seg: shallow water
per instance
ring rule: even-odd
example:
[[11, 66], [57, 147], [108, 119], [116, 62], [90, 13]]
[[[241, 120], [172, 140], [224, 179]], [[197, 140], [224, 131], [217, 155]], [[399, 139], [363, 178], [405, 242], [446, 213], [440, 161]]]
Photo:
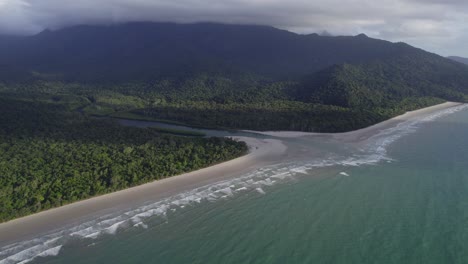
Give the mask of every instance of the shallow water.
[[[17, 263], [31, 260], [30, 263], [423, 263], [466, 263], [468, 256], [465, 246], [468, 242], [468, 125], [468, 108], [451, 110], [416, 121], [405, 122], [372, 138], [365, 145], [343, 144], [312, 139], [288, 139], [290, 155], [281, 163], [254, 171], [239, 178], [210, 185], [160, 201], [150, 201], [144, 205], [108, 215], [94, 221], [32, 241], [21, 243], [0, 249], [0, 263]], [[309, 151], [308, 147], [318, 147], [324, 150], [319, 159]]]

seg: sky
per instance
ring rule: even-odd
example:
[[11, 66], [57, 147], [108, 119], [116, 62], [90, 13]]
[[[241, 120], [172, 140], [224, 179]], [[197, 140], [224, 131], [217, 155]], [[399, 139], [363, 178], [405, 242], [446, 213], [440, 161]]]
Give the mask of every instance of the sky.
[[371, 37], [393, 41], [401, 41], [445, 56], [454, 55], [468, 57], [468, 0], [265, 0], [0, 0], [0, 34], [34, 34], [46, 29], [56, 29], [79, 24], [108, 24], [135, 21], [157, 21], [186, 23], [199, 22], [218, 22], [223, 23], [269, 25], [299, 33], [320, 33], [325, 31], [335, 35], [356, 35], [363, 32]]

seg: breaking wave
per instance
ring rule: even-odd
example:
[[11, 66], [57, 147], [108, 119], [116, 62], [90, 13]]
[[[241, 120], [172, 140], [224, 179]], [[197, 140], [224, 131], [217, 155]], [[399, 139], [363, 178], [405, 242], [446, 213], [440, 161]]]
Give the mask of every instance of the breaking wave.
[[[374, 164], [383, 161], [392, 162], [391, 158], [386, 155], [388, 146], [405, 135], [415, 132], [419, 125], [462, 110], [468, 108], [468, 105], [462, 105], [457, 107], [446, 109], [420, 119], [405, 121], [391, 128], [382, 131], [368, 140], [366, 145], [359, 148], [352, 155], [342, 156], [336, 153], [332, 153], [327, 157], [305, 162], [290, 162], [261, 168], [240, 177], [205, 186], [130, 210], [104, 216], [98, 219], [81, 224], [69, 229], [63, 230], [38, 238], [28, 241], [10, 245], [0, 248], [0, 264], [27, 263], [39, 257], [57, 256], [66, 242], [74, 239], [87, 240], [91, 241], [105, 235], [115, 235], [120, 229], [135, 228], [148, 228], [149, 220], [158, 217], [167, 222], [169, 213], [206, 201], [212, 202], [228, 198], [238, 194], [251, 193], [258, 195], [263, 195], [268, 191], [268, 187], [277, 183], [293, 179], [302, 174], [306, 174], [312, 169], [335, 166], [356, 166]], [[349, 173], [343, 172], [337, 175], [349, 177]]]
[[173, 212], [204, 201], [212, 202], [231, 197], [237, 194], [250, 192], [255, 193], [265, 194], [263, 187], [272, 185], [281, 180], [292, 179], [294, 175], [294, 171], [287, 168], [283, 168], [280, 164], [256, 170], [239, 178], [224, 181], [195, 189], [187, 192], [172, 196], [156, 202], [141, 206], [135, 209], [116, 213], [116, 214], [104, 216], [96, 220], [87, 222], [66, 230], [62, 230], [46, 236], [28, 241], [7, 246], [0, 249], [0, 264], [27, 263], [38, 257], [54, 256], [58, 254], [65, 243], [73, 239], [85, 239], [92, 240], [104, 235], [115, 235], [119, 230], [127, 228], [147, 228], [149, 219], [159, 217], [166, 220], [169, 212]]

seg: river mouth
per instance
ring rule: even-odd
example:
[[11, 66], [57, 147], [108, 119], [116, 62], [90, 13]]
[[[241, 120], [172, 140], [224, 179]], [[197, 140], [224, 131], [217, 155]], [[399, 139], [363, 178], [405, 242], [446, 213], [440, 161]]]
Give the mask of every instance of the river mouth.
[[[249, 167], [234, 177], [227, 177], [199, 186], [194, 186], [186, 191], [164, 197], [158, 197], [141, 202], [116, 208], [99, 215], [88, 221], [80, 220], [79, 224], [67, 226], [33, 239], [3, 246], [0, 251], [0, 263], [18, 263], [22, 261], [37, 259], [48, 259], [69, 248], [75, 248], [92, 247], [97, 244], [104, 243], [115, 236], [126, 235], [136, 233], [140, 234], [145, 230], [152, 229], [171, 221], [180, 221], [176, 219], [194, 210], [216, 207], [237, 199], [249, 199], [258, 200], [271, 192], [275, 192], [283, 186], [295, 186], [305, 179], [315, 178], [330, 181], [327, 177], [338, 182], [345, 181], [352, 178], [362, 168], [385, 164], [390, 164], [395, 161], [394, 157], [388, 154], [389, 147], [403, 137], [417, 132], [420, 127], [429, 122], [458, 111], [463, 111], [466, 107], [458, 108], [435, 113], [418, 119], [401, 122], [396, 126], [388, 128], [369, 138], [364, 142], [342, 142], [330, 137], [312, 137], [282, 138], [281, 142], [285, 147], [284, 152], [279, 155], [272, 155], [264, 160], [255, 160], [256, 167]], [[254, 138], [262, 141], [267, 140], [279, 140], [278, 138], [264, 135], [255, 135]], [[235, 133], [224, 136], [252, 136], [251, 133]], [[219, 131], [215, 133], [230, 133]]]

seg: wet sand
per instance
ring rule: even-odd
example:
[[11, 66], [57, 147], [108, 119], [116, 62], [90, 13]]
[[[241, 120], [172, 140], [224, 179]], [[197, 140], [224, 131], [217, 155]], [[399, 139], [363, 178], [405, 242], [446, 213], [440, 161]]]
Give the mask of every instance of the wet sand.
[[262, 139], [238, 137], [233, 138], [244, 141], [249, 145], [250, 152], [246, 156], [192, 172], [156, 181], [131, 188], [100, 196], [92, 198], [24, 217], [0, 224], [0, 247], [16, 242], [34, 238], [44, 234], [95, 218], [117, 210], [125, 209], [149, 200], [156, 200], [189, 190], [225, 179], [239, 176], [249, 171], [274, 163], [280, 159], [286, 148], [281, 141], [272, 139]]
[[[75, 225], [115, 211], [124, 209], [150, 201], [156, 200], [199, 187], [227, 179], [239, 176], [253, 170], [281, 161], [286, 153], [287, 146], [282, 142], [280, 138], [309, 137], [325, 137], [344, 142], [362, 142], [385, 129], [392, 127], [401, 122], [413, 119], [439, 111], [460, 105], [461, 104], [450, 102], [410, 112], [367, 128], [345, 133], [334, 133], [276, 132], [266, 132], [248, 131], [274, 137], [278, 139], [261, 139], [250, 137], [234, 137], [235, 139], [244, 141], [249, 145], [250, 153], [242, 157], [206, 168], [192, 172], [127, 189], [81, 201], [0, 224], [0, 247], [20, 241], [31, 239], [53, 231]], [[318, 150], [315, 154], [319, 155], [320, 151]]]
[[421, 109], [408, 112], [404, 114], [382, 122], [369, 127], [353, 131], [341, 133], [314, 133], [308, 132], [286, 131], [267, 131], [263, 132], [247, 130], [243, 130], [247, 132], [280, 138], [293, 138], [310, 136], [319, 137], [331, 137], [336, 140], [349, 143], [363, 141], [377, 134], [383, 130], [393, 127], [399, 123], [410, 120], [416, 119], [429, 114], [446, 109], [461, 105], [461, 103], [451, 102], [444, 103]]

